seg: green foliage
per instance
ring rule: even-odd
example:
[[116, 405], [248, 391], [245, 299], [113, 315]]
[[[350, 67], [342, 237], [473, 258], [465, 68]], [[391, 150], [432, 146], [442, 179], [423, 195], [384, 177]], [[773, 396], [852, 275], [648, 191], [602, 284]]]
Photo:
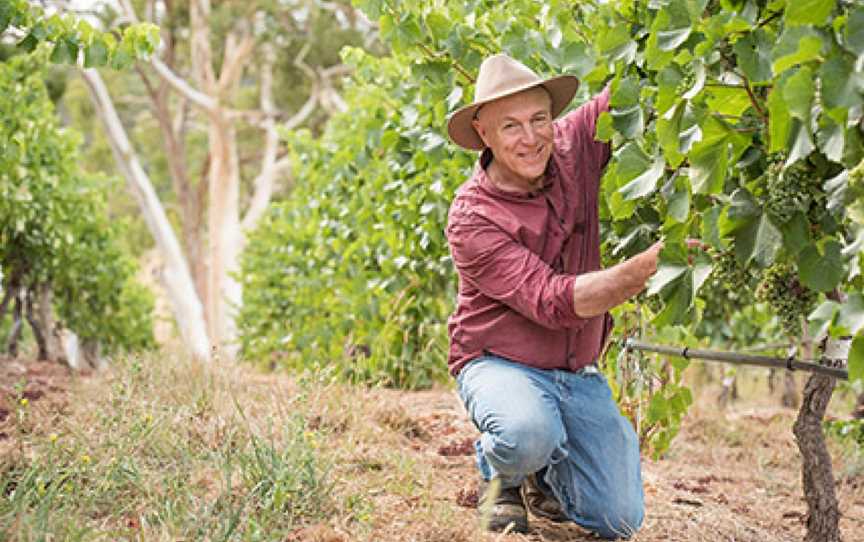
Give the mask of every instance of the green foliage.
[[31, 289], [46, 283], [52, 285], [58, 317], [83, 339], [99, 340], [108, 352], [149, 347], [153, 344], [151, 315], [153, 306], [152, 294], [134, 281], [137, 265], [122, 248], [123, 223], [108, 216], [104, 200], [105, 182], [83, 176], [74, 162], [80, 140], [75, 134], [60, 129], [42, 78], [45, 52], [16, 56], [0, 65], [0, 112], [5, 120], [0, 130], [0, 250], [4, 292], [12, 283]]
[[85, 20], [69, 15], [54, 14], [48, 15], [43, 8], [25, 0], [0, 0], [0, 35], [12, 28], [25, 36], [17, 42], [18, 49], [29, 53], [40, 47], [47, 51], [51, 62], [61, 64], [77, 64], [82, 56], [84, 67], [110, 66], [116, 69], [128, 68], [136, 59], [145, 57], [153, 52], [159, 40], [159, 28], [147, 22], [126, 27], [119, 36], [97, 30]]

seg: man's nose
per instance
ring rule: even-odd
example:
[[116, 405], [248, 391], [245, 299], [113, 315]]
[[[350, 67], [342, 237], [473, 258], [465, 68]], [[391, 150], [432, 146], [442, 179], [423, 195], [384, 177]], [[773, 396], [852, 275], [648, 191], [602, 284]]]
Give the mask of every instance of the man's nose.
[[531, 145], [535, 143], [537, 139], [537, 132], [534, 126], [530, 123], [526, 123], [528, 124], [523, 125], [522, 133], [523, 137], [523, 142], [526, 144]]

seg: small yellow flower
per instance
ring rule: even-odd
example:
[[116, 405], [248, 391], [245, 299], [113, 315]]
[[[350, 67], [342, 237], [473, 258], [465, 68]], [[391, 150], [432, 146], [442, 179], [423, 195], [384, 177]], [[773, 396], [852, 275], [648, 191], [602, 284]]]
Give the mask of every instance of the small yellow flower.
[[22, 398], [19, 402], [22, 407], [25, 407], [29, 404], [29, 400], [26, 398]]
[[56, 442], [58, 440], [58, 436], [56, 433], [52, 433], [49, 435], [49, 439], [52, 444]]
[[85, 454], [86, 455], [82, 455], [80, 459], [83, 464], [88, 464], [92, 461], [91, 460], [90, 456]]

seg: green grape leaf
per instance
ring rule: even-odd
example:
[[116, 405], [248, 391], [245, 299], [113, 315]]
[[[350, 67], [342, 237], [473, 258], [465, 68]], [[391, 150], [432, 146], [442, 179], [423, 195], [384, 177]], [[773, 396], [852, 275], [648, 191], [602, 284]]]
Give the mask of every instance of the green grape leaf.
[[656, 423], [667, 419], [670, 414], [670, 407], [669, 402], [664, 398], [662, 393], [655, 393], [650, 400], [647, 412], [648, 423]]
[[684, 159], [684, 155], [679, 150], [680, 124], [684, 109], [683, 104], [679, 104], [657, 119], [656, 128], [658, 140], [664, 156], [671, 166], [675, 167], [679, 166]]
[[796, 212], [788, 221], [779, 227], [783, 237], [783, 244], [787, 251], [794, 255], [798, 254], [802, 250], [811, 243], [810, 226], [806, 216], [801, 212]]
[[864, 381], [864, 335], [859, 334], [854, 337], [850, 350], [847, 366], [848, 366], [848, 374], [850, 382]]
[[807, 157], [815, 148], [809, 129], [808, 124], [796, 119], [791, 120], [791, 136], [789, 142], [789, 152], [787, 160], [785, 164], [787, 167], [801, 159]]
[[821, 336], [827, 332], [834, 320], [840, 308], [840, 304], [831, 300], [825, 300], [807, 316], [808, 328], [811, 335], [815, 337]]
[[652, 324], [659, 327], [663, 327], [677, 324], [685, 321], [690, 312], [693, 302], [693, 282], [691, 270], [685, 268], [684, 272], [668, 283], [663, 290], [664, 307], [656, 317], [652, 320]]
[[431, 11], [426, 17], [425, 22], [433, 37], [438, 40], [444, 40], [449, 35], [452, 25], [448, 18], [439, 11]]
[[849, 12], [844, 29], [843, 35], [846, 48], [851, 52], [859, 56], [864, 54], [864, 7], [860, 6]]
[[715, 140], [715, 141], [696, 144], [689, 154], [690, 164], [689, 176], [691, 181], [693, 192], [699, 194], [712, 194], [721, 192], [726, 175], [729, 156], [728, 148], [726, 139]]
[[783, 87], [783, 97], [787, 105], [790, 115], [805, 122], [810, 118], [810, 114], [814, 91], [813, 78], [813, 74], [811, 70], [805, 66], [796, 71], [792, 76], [787, 79]]
[[692, 27], [690, 26], [683, 27], [669, 30], [657, 31], [657, 46], [660, 51], [667, 52], [672, 51], [676, 49], [685, 42], [692, 32]]
[[816, 135], [817, 145], [820, 151], [831, 161], [841, 163], [843, 158], [843, 152], [846, 140], [845, 136], [845, 132], [842, 126], [834, 121], [829, 115], [821, 115], [819, 119], [819, 130]]
[[808, 26], [796, 26], [785, 29], [772, 53], [773, 62], [772, 69], [776, 76], [794, 66], [818, 59], [823, 45], [822, 38], [814, 29]]
[[853, 335], [858, 333], [860, 329], [864, 328], [864, 296], [856, 292], [849, 295], [846, 301], [841, 305], [838, 316], [836, 325], [842, 328], [844, 333]]
[[682, 276], [688, 271], [687, 265], [664, 263], [661, 262], [658, 266], [657, 272], [649, 279], [647, 295], [655, 295], [668, 285]]
[[787, 0], [784, 13], [784, 20], [787, 26], [810, 24], [819, 25], [823, 24], [835, 5], [835, 0]]
[[756, 229], [755, 240], [753, 244], [752, 259], [761, 267], [766, 267], [773, 263], [782, 244], [782, 235], [773, 223], [767, 213], [763, 213], [758, 223], [758, 228]]
[[785, 150], [789, 136], [791, 120], [791, 116], [787, 105], [783, 97], [783, 92], [776, 86], [768, 95], [769, 123], [768, 129], [770, 140], [769, 152], [774, 153]]
[[622, 136], [628, 139], [632, 139], [641, 135], [644, 130], [644, 114], [641, 106], [637, 104], [631, 107], [624, 109], [612, 109], [610, 113], [612, 118], [612, 125]]
[[637, 177], [619, 189], [624, 200], [634, 200], [645, 196], [651, 193], [656, 187], [657, 180], [661, 178], [663, 174], [665, 166], [665, 162], [662, 157], [658, 157], [654, 161], [646, 170]]
[[109, 52], [106, 44], [104, 40], [98, 37], [97, 36], [90, 45], [84, 48], [84, 65], [86, 68], [99, 67], [106, 65], [108, 60]]
[[852, 60], [844, 54], [835, 53], [828, 57], [821, 67], [819, 73], [821, 81], [821, 95], [823, 103], [829, 108], [841, 108], [848, 109], [862, 104], [862, 97], [861, 93], [864, 88], [864, 74], [856, 70]]
[[811, 245], [802, 250], [798, 258], [799, 277], [802, 284], [810, 289], [822, 292], [829, 292], [839, 285], [846, 274], [846, 265], [842, 253], [842, 246], [837, 241], [827, 240], [820, 249], [815, 245]]
[[772, 41], [764, 30], [758, 29], [735, 42], [733, 49], [737, 57], [739, 67], [751, 82], [760, 82], [769, 81], [772, 76], [772, 68], [771, 55]]

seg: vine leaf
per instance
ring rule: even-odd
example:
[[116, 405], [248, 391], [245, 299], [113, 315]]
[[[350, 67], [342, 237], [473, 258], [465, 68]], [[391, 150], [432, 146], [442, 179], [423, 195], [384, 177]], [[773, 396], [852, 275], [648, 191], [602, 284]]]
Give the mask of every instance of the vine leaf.
[[852, 60], [846, 55], [835, 53], [828, 57], [820, 69], [819, 74], [822, 82], [821, 95], [823, 103], [829, 108], [842, 108], [846, 109], [858, 106], [863, 102], [861, 92], [864, 87], [864, 76], [860, 71], [856, 70]]
[[824, 243], [822, 252], [814, 245], [809, 245], [802, 251], [799, 257], [799, 277], [803, 285], [811, 289], [822, 292], [832, 291], [846, 275], [846, 267], [840, 243], [834, 240], [829, 240]]
[[844, 332], [854, 335], [864, 326], [864, 296], [859, 293], [852, 293], [840, 308], [836, 326], [843, 328]]
[[864, 335], [858, 335], [853, 339], [849, 354], [848, 363], [848, 373], [850, 381], [854, 382], [855, 381], [864, 380]]
[[768, 81], [772, 78], [771, 51], [771, 41], [764, 30], [760, 29], [748, 34], [734, 44], [733, 49], [736, 54], [740, 68], [751, 82], [763, 82]]
[[625, 201], [634, 200], [643, 197], [651, 193], [655, 188], [657, 180], [662, 176], [665, 166], [665, 162], [661, 155], [640, 175], [619, 189]]
[[772, 68], [776, 76], [793, 67], [817, 59], [820, 55], [823, 44], [822, 39], [813, 28], [806, 26], [796, 26], [785, 29], [772, 52], [773, 63]]
[[658, 267], [657, 272], [649, 279], [647, 295], [655, 295], [671, 283], [686, 273], [688, 269], [687, 265], [679, 264], [661, 263]]
[[795, 0], [793, 1], [787, 1], [784, 14], [784, 19], [788, 26], [798, 25], [813, 24], [818, 25], [824, 23], [826, 19], [831, 12], [835, 4], [835, 0]]

